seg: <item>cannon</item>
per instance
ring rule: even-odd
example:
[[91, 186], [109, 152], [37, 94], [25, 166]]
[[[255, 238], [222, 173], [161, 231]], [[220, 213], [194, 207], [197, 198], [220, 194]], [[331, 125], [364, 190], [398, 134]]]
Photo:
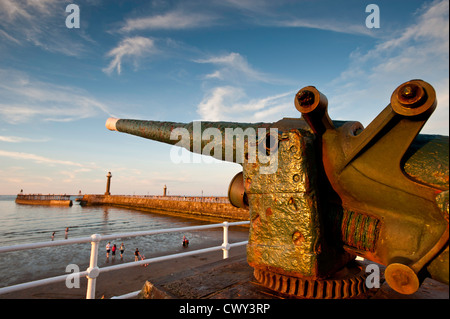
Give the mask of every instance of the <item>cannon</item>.
[[263, 285], [284, 295], [302, 298], [352, 298], [367, 292], [366, 280], [367, 274], [362, 264], [355, 261], [356, 255], [386, 267], [384, 274], [387, 283], [397, 292], [407, 294], [415, 293], [425, 278], [430, 277], [448, 285], [449, 259], [449, 211], [448, 136], [418, 134], [437, 106], [435, 89], [423, 80], [411, 80], [400, 85], [392, 94], [390, 104], [365, 128], [356, 121], [332, 121], [327, 113], [328, 102], [326, 96], [312, 86], [305, 87], [295, 95], [294, 104], [302, 118], [285, 118], [273, 123], [202, 122], [180, 123], [108, 118], [106, 125], [108, 129], [130, 134], [181, 147], [189, 151], [241, 164], [244, 169], [232, 179], [227, 193], [232, 205], [249, 210], [250, 227], [247, 249], [247, 261], [254, 270], [254, 278]]

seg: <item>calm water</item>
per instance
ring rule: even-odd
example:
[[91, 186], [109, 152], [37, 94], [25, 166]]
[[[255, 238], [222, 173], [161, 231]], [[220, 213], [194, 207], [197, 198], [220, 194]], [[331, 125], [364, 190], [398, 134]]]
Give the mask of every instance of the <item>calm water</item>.
[[[0, 246], [6, 246], [18, 244], [51, 240], [52, 233], [56, 232], [54, 240], [64, 240], [64, 229], [69, 226], [69, 238], [84, 237], [97, 233], [106, 234], [198, 225], [209, 223], [200, 221], [113, 207], [82, 207], [74, 201], [73, 207], [61, 207], [26, 205], [19, 205], [14, 202], [16, 196], [0, 196]], [[88, 266], [90, 250], [90, 244], [86, 243], [6, 253], [0, 254], [0, 287], [6, 286], [31, 280], [35, 280], [52, 276], [65, 274], [65, 269], [68, 264], [76, 264], [84, 271]], [[105, 247], [106, 242], [100, 242], [98, 267], [100, 267], [134, 260], [134, 251], [137, 247], [141, 253], [147, 257], [161, 255], [165, 252], [181, 252], [186, 250], [181, 245], [181, 241], [184, 234], [190, 241], [189, 250], [197, 249], [205, 246], [220, 245], [222, 241], [222, 228], [212, 230], [187, 232], [183, 234], [175, 233], [161, 234], [143, 237], [118, 239], [110, 242], [119, 248], [121, 243], [125, 244], [124, 260], [122, 262], [118, 251], [115, 260], [106, 259]], [[248, 239], [248, 230], [240, 227], [230, 227], [230, 242], [236, 242]]]

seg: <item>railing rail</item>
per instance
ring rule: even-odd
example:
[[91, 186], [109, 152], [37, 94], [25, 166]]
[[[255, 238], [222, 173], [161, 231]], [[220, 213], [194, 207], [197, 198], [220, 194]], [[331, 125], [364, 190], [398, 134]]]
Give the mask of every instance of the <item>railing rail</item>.
[[[249, 224], [249, 220], [241, 222], [226, 222], [214, 224], [195, 226], [161, 229], [144, 231], [120, 233], [105, 235], [94, 234], [89, 237], [84, 237], [64, 240], [33, 243], [15, 245], [0, 247], [0, 253], [48, 247], [90, 242], [91, 246], [90, 263], [88, 269], [84, 271], [28, 282], [6, 287], [0, 288], [0, 295], [25, 289], [58, 282], [66, 280], [75, 276], [87, 276], [88, 280], [86, 299], [95, 299], [95, 289], [96, 279], [100, 273], [121, 269], [183, 257], [199, 254], [222, 250], [224, 259], [228, 258], [230, 248], [248, 244], [247, 241], [229, 244], [228, 239], [228, 227], [233, 226]], [[151, 258], [138, 261], [125, 263], [117, 265], [99, 268], [97, 265], [98, 251], [98, 245], [100, 241], [106, 241], [118, 238], [127, 238], [165, 233], [209, 229], [223, 227], [223, 241], [222, 245], [181, 253]], [[140, 291], [136, 291], [122, 296], [114, 297], [117, 298], [127, 298], [135, 296]]]

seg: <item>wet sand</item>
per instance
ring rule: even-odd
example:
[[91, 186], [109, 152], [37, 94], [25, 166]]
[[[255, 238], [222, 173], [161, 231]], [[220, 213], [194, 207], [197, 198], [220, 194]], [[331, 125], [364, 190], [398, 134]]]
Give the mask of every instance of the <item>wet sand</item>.
[[[208, 253], [179, 258], [167, 261], [152, 263], [147, 266], [138, 266], [125, 269], [101, 273], [97, 279], [96, 284], [96, 299], [103, 298], [109, 298], [136, 291], [141, 290], [147, 280], [150, 282], [162, 277], [173, 275], [186, 269], [208, 264], [222, 259], [222, 250]], [[0, 299], [84, 299], [86, 295], [87, 282], [86, 278], [80, 278], [80, 288], [67, 288], [64, 281], [62, 282], [31, 288], [16, 292], [0, 295]], [[245, 256], [246, 252], [245, 246], [232, 248], [228, 256]], [[120, 257], [116, 255], [116, 262], [111, 261], [109, 265], [119, 264]], [[180, 251], [168, 251], [167, 255]], [[197, 247], [194, 249], [200, 249], [205, 247]]]

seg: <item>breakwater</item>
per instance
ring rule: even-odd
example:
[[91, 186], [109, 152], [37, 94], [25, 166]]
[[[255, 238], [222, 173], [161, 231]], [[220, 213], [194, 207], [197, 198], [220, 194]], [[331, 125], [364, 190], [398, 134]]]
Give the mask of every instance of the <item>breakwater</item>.
[[142, 196], [120, 195], [84, 195], [79, 204], [86, 206], [93, 205], [107, 205], [145, 210], [170, 215], [177, 215], [189, 218], [193, 218], [205, 220], [220, 221], [238, 221], [249, 220], [249, 211], [244, 209], [237, 208], [231, 205], [227, 197], [199, 197], [177, 196]]
[[18, 194], [15, 201], [17, 204], [36, 205], [47, 205], [68, 206], [72, 206], [73, 202], [70, 198], [70, 195], [53, 195], [31, 194], [27, 195], [23, 194]]

